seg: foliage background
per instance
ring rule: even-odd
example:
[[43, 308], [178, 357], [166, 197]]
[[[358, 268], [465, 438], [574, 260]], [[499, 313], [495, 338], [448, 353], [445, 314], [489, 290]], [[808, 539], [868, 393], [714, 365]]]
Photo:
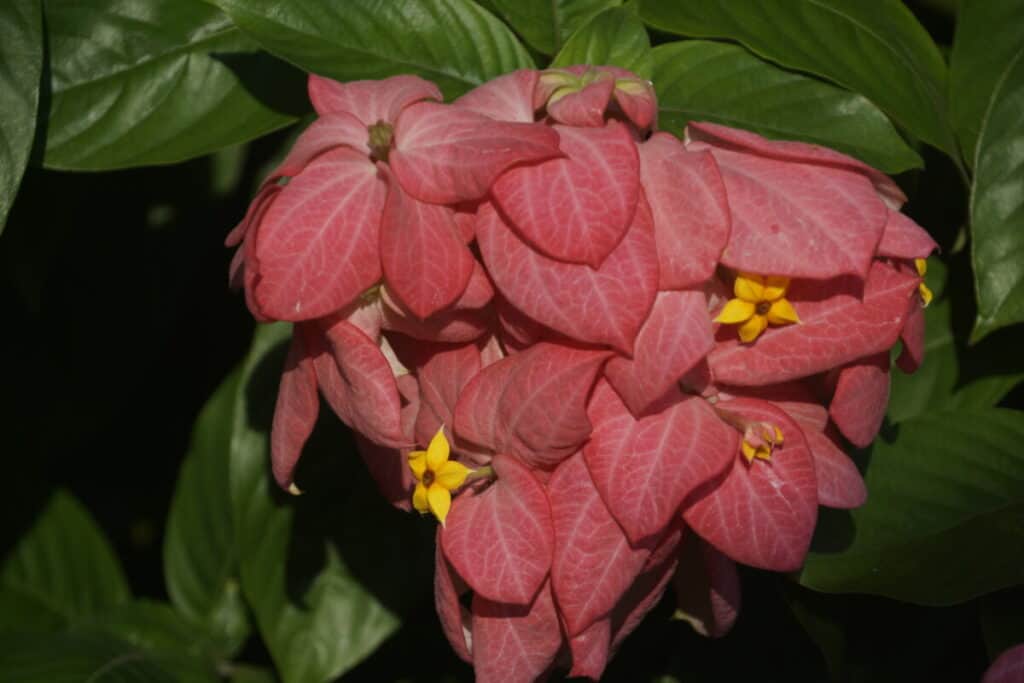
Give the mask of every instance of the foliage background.
[[977, 680], [992, 657], [1024, 636], [1024, 408], [1022, 341], [1024, 257], [1024, 3], [1014, 0], [797, 0], [779, 4], [715, 0], [555, 0], [350, 0], [9, 0], [0, 7], [0, 227], [0, 279], [4, 492], [0, 503], [0, 681], [174, 681], [469, 680], [472, 672], [451, 654], [432, 613], [432, 523], [394, 512], [380, 500], [335, 418], [322, 420], [298, 475], [307, 495], [292, 500], [269, 484], [265, 438], [283, 355], [284, 326], [256, 330], [240, 298], [227, 290], [224, 234], [243, 214], [254, 188], [309, 118], [302, 68], [345, 80], [412, 71], [437, 81], [449, 99], [496, 74], [522, 66], [590, 62], [622, 65], [655, 80], [664, 128], [678, 133], [689, 119], [712, 119], [765, 134], [828, 144], [893, 173], [911, 198], [906, 209], [943, 247], [928, 273], [937, 300], [928, 311], [928, 360], [912, 378], [894, 373], [890, 415], [875, 447], [856, 454], [871, 491], [868, 505], [853, 513], [825, 511], [805, 570], [791, 577], [745, 571], [743, 613], [733, 633], [719, 641], [705, 641], [672, 616], [666, 599], [611, 663], [607, 680], [703, 681], [724, 679], [874, 681]]

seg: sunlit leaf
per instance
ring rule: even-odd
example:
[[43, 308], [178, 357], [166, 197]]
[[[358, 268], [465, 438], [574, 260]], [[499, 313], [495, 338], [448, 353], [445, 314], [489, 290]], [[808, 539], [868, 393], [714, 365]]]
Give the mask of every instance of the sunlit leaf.
[[491, 0], [496, 12], [512, 26], [532, 47], [545, 54], [555, 54], [572, 33], [589, 19], [603, 10], [621, 5], [623, 0]]
[[796, 0], [784, 4], [725, 0], [640, 0], [640, 13], [646, 22], [658, 29], [687, 36], [730, 39], [740, 42], [759, 55], [782, 66], [822, 76], [867, 97], [911, 133], [957, 158], [958, 150], [946, 118], [946, 66], [933, 40], [900, 0]]
[[650, 42], [645, 28], [633, 9], [613, 8], [596, 15], [580, 27], [568, 40], [553, 60], [552, 66], [570, 66], [576, 64], [611, 65], [627, 69], [644, 78], [652, 78], [652, 67]]
[[978, 315], [971, 341], [976, 341], [995, 330], [1024, 320], [1024, 223], [1024, 46], [1022, 46], [1002, 75], [993, 92], [990, 105], [982, 122], [975, 160], [975, 173], [971, 193], [970, 216], [972, 240], [972, 256], [978, 305]]
[[16, 195], [33, 143], [43, 61], [42, 0], [6, 0], [0, 7], [0, 232], [2, 232], [7, 216]]
[[233, 18], [234, 22], [268, 50], [306, 70], [339, 80], [374, 79], [405, 73], [413, 73], [435, 82], [449, 99], [499, 74], [534, 65], [527, 51], [505, 24], [471, 0], [395, 0], [385, 3], [374, 0], [347, 0], [341, 3], [318, 0], [211, 0]]
[[654, 68], [653, 80], [658, 96], [660, 128], [680, 135], [688, 121], [710, 121], [752, 131], [773, 139], [798, 140], [828, 146], [851, 155], [887, 173], [896, 173], [924, 165], [921, 158], [902, 138], [884, 114], [864, 96], [807, 76], [779, 68], [755, 56], [740, 46], [717, 42], [690, 40], [659, 45], [653, 50]]
[[263, 53], [217, 9], [199, 0], [153, 0], [143, 3], [127, 3], [116, 0], [55, 0], [46, 2], [45, 13], [49, 45], [52, 96], [46, 130], [45, 164], [51, 168], [95, 170], [178, 162], [256, 137], [288, 124], [307, 108], [303, 74]]

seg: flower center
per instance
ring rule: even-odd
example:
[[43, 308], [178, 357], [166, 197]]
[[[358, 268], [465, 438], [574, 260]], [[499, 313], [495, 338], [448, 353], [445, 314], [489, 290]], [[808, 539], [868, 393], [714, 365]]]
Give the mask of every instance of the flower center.
[[768, 314], [771, 309], [771, 302], [766, 301], [762, 301], [757, 304], [755, 309], [757, 314], [763, 316]]
[[428, 469], [423, 473], [422, 482], [424, 486], [429, 488], [433, 484], [435, 477], [435, 473]]
[[368, 127], [369, 138], [368, 143], [371, 152], [371, 156], [374, 160], [387, 162], [388, 158], [388, 154], [391, 144], [393, 136], [393, 126], [385, 121], [380, 121]]

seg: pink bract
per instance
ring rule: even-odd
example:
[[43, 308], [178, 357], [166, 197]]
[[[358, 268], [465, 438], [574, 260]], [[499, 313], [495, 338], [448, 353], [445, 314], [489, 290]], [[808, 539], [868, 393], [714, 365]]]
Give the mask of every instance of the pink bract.
[[[857, 508], [869, 494], [847, 448], [868, 446], [882, 425], [888, 398], [890, 348], [902, 339], [898, 367], [913, 372], [924, 350], [922, 263], [937, 247], [927, 232], [898, 210], [907, 199], [891, 179], [857, 160], [820, 146], [778, 140], [715, 124], [691, 122], [684, 141], [657, 130], [653, 84], [617, 67], [580, 65], [546, 71], [521, 70], [491, 80], [446, 105], [437, 86], [413, 75], [344, 84], [311, 75], [308, 90], [318, 116], [266, 181], [226, 243], [237, 248], [229, 273], [257, 320], [295, 323], [271, 427], [272, 472], [280, 486], [296, 492], [296, 466], [324, 402], [355, 432], [359, 451], [387, 501], [409, 511], [415, 480], [407, 458], [443, 433], [452, 459], [476, 471], [451, 493], [451, 506], [437, 534], [434, 590], [440, 626], [458, 656], [474, 666], [479, 681], [532, 681], [563, 665], [574, 676], [599, 678], [618, 647], [673, 584], [680, 615], [706, 636], [728, 633], [741, 607], [737, 563], [783, 572], [799, 569], [811, 543], [819, 506]], [[737, 329], [756, 315], [769, 316], [756, 338], [742, 342]], [[773, 300], [791, 305], [795, 319], [770, 319]], [[993, 666], [992, 681], [1017, 664]]]

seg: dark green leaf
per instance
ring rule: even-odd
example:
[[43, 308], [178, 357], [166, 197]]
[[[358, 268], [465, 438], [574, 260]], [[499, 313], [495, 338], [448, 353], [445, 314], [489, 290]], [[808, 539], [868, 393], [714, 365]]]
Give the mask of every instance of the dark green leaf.
[[141, 599], [120, 604], [102, 613], [83, 620], [72, 627], [71, 632], [104, 631], [134, 646], [151, 653], [177, 654], [202, 657], [210, 653], [209, 642], [197, 636], [196, 622], [177, 612], [170, 604]]
[[958, 159], [957, 147], [945, 116], [947, 73], [941, 55], [928, 34], [900, 0], [794, 0], [785, 4], [724, 0], [640, 0], [640, 12], [645, 21], [659, 29], [688, 36], [731, 39], [742, 43], [754, 52], [785, 67], [816, 74], [862, 94], [916, 136]]
[[632, 9], [614, 7], [595, 16], [573, 33], [552, 62], [552, 66], [569, 66], [577, 64], [612, 65], [627, 69], [646, 79], [650, 79], [652, 75], [651, 46], [645, 27]]
[[224, 382], [200, 413], [192, 434], [192, 444], [183, 464], [169, 514], [164, 549], [164, 567], [169, 595], [176, 608], [206, 626], [221, 643], [225, 653], [230, 654], [243, 643], [249, 632], [248, 620], [239, 584], [238, 552], [234, 534], [228, 478], [229, 458], [234, 411], [239, 382], [237, 371]]
[[97, 614], [129, 598], [129, 589], [118, 561], [102, 532], [84, 507], [68, 493], [60, 491], [52, 496], [33, 527], [21, 539], [6, 560], [0, 573], [0, 586], [5, 591], [10, 591], [54, 614], [69, 619]]
[[35, 131], [43, 60], [42, 15], [41, 0], [5, 0], [0, 6], [0, 232], [2, 232], [8, 213], [13, 203], [32, 148]]
[[993, 2], [989, 0], [962, 0], [959, 12], [950, 63], [950, 115], [951, 123], [958, 136], [965, 159], [970, 166], [974, 167], [977, 144], [984, 117], [991, 104], [995, 90], [1024, 46], [1024, 2]]
[[622, 0], [493, 0], [493, 4], [498, 13], [533, 47], [542, 53], [550, 55], [556, 53], [573, 32], [595, 15], [606, 9], [622, 6]]
[[95, 170], [177, 162], [265, 134], [293, 121], [306, 107], [303, 74], [261, 52], [220, 11], [199, 0], [153, 0], [143, 3], [126, 3], [119, 0], [47, 0], [46, 13], [52, 76], [52, 99], [46, 137], [45, 164], [53, 168]]
[[995, 87], [980, 131], [971, 196], [970, 217], [972, 236], [972, 256], [978, 304], [978, 315], [971, 341], [979, 340], [992, 331], [1024, 320], [1024, 223], [1024, 44], [1022, 44]]
[[34, 636], [9, 637], [0, 640], [0, 680], [22, 683], [213, 683], [218, 680], [216, 676], [204, 676], [172, 660], [161, 660], [123, 641], [100, 632], [55, 633], [46, 637]]
[[660, 45], [653, 50], [655, 87], [658, 94], [660, 128], [680, 135], [689, 120], [715, 122], [752, 131], [773, 139], [800, 140], [831, 147], [851, 155], [890, 174], [923, 166], [921, 158], [905, 142], [882, 112], [863, 96], [804, 75], [781, 69], [760, 59], [741, 47], [725, 43], [690, 40]]
[[872, 447], [865, 477], [870, 494], [867, 504], [852, 513], [823, 510], [812, 548], [799, 580], [806, 587], [828, 592], [855, 592], [876, 594], [922, 604], [953, 604], [1024, 580], [1024, 566], [1020, 561], [1020, 548], [1024, 546], [1024, 429], [1024, 413], [1009, 409], [978, 409], [922, 415], [896, 426], [895, 435], [883, 433]]
[[417, 531], [431, 527], [393, 509], [382, 499], [352, 446], [351, 438], [333, 414], [325, 414], [304, 453], [297, 479], [305, 494], [296, 498], [280, 491], [270, 475], [268, 434], [290, 326], [261, 326], [244, 367], [236, 402], [231, 453], [231, 497], [240, 552], [243, 589], [284, 683], [312, 683], [329, 680], [358, 663], [399, 627], [401, 610], [412, 600], [429, 593], [432, 550]]
[[168, 672], [174, 674], [177, 680], [199, 683], [214, 683], [218, 682], [216, 653], [213, 644], [202, 632], [202, 626], [176, 611], [168, 604], [145, 600], [137, 600], [121, 604], [103, 613], [80, 621], [71, 627], [69, 633], [79, 635], [106, 634], [136, 649]]
[[1016, 386], [1024, 379], [1024, 372], [1013, 369], [1007, 364], [999, 368], [999, 373], [974, 376], [968, 372], [970, 361], [985, 357], [978, 353], [970, 353], [971, 358], [963, 358], [967, 363], [961, 364], [962, 356], [968, 353], [963, 344], [955, 339], [950, 327], [950, 303], [944, 300], [927, 308], [926, 360], [916, 372], [909, 375], [893, 370], [891, 392], [888, 414], [889, 420], [896, 423], [930, 412], [995, 406]]
[[503, 23], [471, 0], [396, 0], [385, 3], [375, 0], [347, 0], [343, 3], [332, 3], [319, 0], [211, 0], [232, 17], [235, 22], [268, 50], [308, 71], [340, 80], [375, 79], [411, 72], [435, 82], [450, 99], [500, 74], [534, 65], [526, 49]]
[[271, 671], [254, 667], [241, 665], [233, 667], [229, 678], [230, 683], [275, 683], [277, 680]]
[[10, 633], [46, 633], [58, 630], [66, 623], [63, 616], [43, 603], [33, 595], [21, 592], [18, 588], [8, 587], [0, 582], [0, 637]]

